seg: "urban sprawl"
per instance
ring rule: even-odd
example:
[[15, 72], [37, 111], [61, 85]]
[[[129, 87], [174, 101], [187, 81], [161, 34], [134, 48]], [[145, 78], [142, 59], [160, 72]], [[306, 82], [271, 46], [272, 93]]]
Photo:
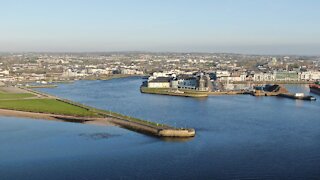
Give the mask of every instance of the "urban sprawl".
[[0, 54], [0, 85], [27, 85], [33, 83], [47, 84], [53, 82], [83, 79], [107, 79], [111, 77], [144, 76], [149, 76], [147, 82], [147, 86], [151, 88], [178, 88], [191, 89], [203, 91], [212, 90], [220, 90], [222, 85], [224, 89], [229, 89], [238, 88], [234, 84], [263, 83], [306, 83], [316, 81], [320, 79], [320, 57], [314, 56], [278, 56], [256, 55], [231, 54], [223, 53], [155, 53], [133, 52], [117, 52], [113, 53], [4, 53]]

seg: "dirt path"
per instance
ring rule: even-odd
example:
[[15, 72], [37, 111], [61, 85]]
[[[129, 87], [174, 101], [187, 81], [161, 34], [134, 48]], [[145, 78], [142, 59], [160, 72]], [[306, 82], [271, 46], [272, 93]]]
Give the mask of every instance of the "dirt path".
[[28, 91], [17, 87], [9, 86], [7, 87], [0, 87], [0, 91], [7, 93], [30, 93]]
[[18, 111], [12, 110], [0, 109], [0, 116], [19, 117], [36, 119], [40, 119], [51, 120], [67, 122], [77, 122], [86, 124], [105, 125], [109, 126], [114, 125], [111, 121], [111, 119], [109, 118], [99, 118], [81, 117], [77, 117], [62, 115], [58, 115], [42, 113], [36, 113], [30, 112]]

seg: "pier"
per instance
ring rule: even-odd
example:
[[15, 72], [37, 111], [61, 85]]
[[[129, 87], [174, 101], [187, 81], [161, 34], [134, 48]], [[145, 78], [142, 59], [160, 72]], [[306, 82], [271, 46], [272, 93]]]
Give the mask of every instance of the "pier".
[[60, 115], [56, 114], [49, 114], [50, 118], [54, 118], [70, 122], [79, 122], [96, 121], [100, 121], [104, 120], [105, 121], [124, 128], [142, 133], [159, 137], [185, 138], [194, 137], [196, 133], [195, 129], [189, 128], [180, 128], [172, 127], [168, 125], [157, 123], [136, 118], [128, 116], [118, 113], [110, 111], [98, 109], [69, 100], [53, 96], [48, 94], [33, 90], [25, 88], [19, 88], [29, 92], [36, 95], [38, 97], [42, 97], [52, 99], [77, 107], [96, 114], [100, 117], [97, 118], [77, 117]]
[[114, 124], [127, 129], [147, 134], [160, 137], [170, 137], [183, 138], [194, 137], [196, 132], [195, 133], [195, 129], [189, 128], [179, 128], [173, 127], [163, 124], [161, 124], [132, 117], [128, 116], [118, 113], [94, 108], [74, 102], [69, 100], [63, 99], [59, 99], [59, 100], [72, 105], [80, 107], [85, 108], [96, 113], [97, 113], [103, 117], [106, 117], [108, 121]]

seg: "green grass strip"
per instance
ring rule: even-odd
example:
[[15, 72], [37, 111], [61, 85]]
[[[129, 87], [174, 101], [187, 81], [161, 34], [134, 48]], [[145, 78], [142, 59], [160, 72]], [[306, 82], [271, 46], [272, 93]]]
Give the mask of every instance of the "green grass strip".
[[34, 97], [35, 95], [28, 93], [6, 93], [0, 92], [0, 100], [7, 99], [21, 99], [25, 98]]
[[101, 117], [96, 113], [80, 107], [69, 104], [59, 101], [55, 99], [23, 99], [21, 100], [1, 100], [0, 103], [0, 108], [5, 109], [17, 110], [22, 111], [33, 112], [42, 113], [46, 113], [62, 115], [67, 115], [81, 117]]

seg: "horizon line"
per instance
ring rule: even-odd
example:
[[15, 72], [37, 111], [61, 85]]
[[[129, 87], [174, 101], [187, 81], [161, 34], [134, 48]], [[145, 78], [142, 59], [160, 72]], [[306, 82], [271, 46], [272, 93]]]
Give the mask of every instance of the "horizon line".
[[0, 49], [0, 53], [7, 53], [11, 54], [20, 53], [39, 53], [37, 54], [44, 53], [50, 53], [54, 54], [63, 53], [70, 53], [75, 54], [88, 53], [92, 54], [97, 53], [148, 53], [152, 54], [161, 53], [170, 53], [175, 54], [173, 53], [180, 54], [227, 54], [242, 55], [261, 56], [299, 56], [316, 57], [320, 57], [320, 54], [294, 54], [270, 53], [249, 53], [229, 52], [210, 52], [202, 51], [204, 52], [198, 51], [152, 51], [134, 50], [130, 50], [110, 51], [62, 51], [1, 51]]

